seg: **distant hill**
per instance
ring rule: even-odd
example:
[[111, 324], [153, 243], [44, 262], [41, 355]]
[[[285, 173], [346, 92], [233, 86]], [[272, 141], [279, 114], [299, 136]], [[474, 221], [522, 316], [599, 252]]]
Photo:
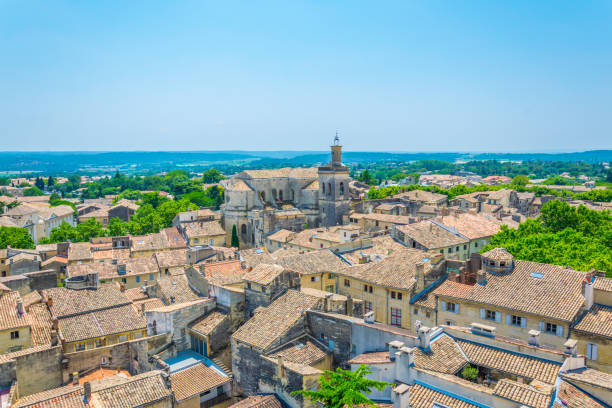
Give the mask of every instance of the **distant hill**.
[[[163, 152], [125, 151], [123, 152], [0, 152], [0, 172], [41, 172], [47, 174], [61, 174], [78, 172], [82, 174], [107, 173], [116, 170], [127, 173], [140, 174], [156, 173], [181, 168], [198, 171], [214, 166], [223, 167], [227, 172], [237, 171], [244, 168], [294, 166], [310, 166], [329, 161], [329, 153], [313, 151], [180, 151]], [[565, 161], [583, 161], [593, 163], [612, 161], [612, 150], [595, 150], [591, 151], [568, 153], [412, 153], [376, 152], [344, 152], [343, 161], [347, 163], [378, 162], [392, 161], [397, 162], [407, 162], [430, 159], [452, 162], [460, 160]]]

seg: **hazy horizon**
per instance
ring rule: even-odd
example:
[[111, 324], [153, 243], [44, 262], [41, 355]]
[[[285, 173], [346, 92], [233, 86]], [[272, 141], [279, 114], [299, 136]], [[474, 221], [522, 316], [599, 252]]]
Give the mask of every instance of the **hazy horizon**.
[[576, 152], [612, 149], [612, 3], [604, 1], [511, 2], [393, 1], [381, 2], [315, 1], [213, 2], [189, 0], [173, 2], [78, 2], [29, 0], [0, 2], [0, 95], [0, 150], [11, 151], [326, 151], [337, 129], [347, 152], [486, 152], [517, 153]]

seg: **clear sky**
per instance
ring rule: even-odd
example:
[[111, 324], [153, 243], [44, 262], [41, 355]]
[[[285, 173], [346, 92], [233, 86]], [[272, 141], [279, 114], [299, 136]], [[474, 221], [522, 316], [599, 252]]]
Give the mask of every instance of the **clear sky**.
[[0, 150], [197, 150], [220, 149], [259, 150], [326, 150], [337, 128], [347, 150], [390, 151], [573, 151], [612, 148], [612, 0], [547, 1], [437, 0], [365, 1], [350, 0], [208, 1], [112, 1], [0, 0]]

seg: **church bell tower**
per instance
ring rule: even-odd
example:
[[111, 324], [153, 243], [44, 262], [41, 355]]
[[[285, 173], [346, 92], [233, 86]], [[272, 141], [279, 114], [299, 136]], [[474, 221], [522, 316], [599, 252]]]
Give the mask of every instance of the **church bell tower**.
[[350, 180], [348, 167], [342, 164], [342, 147], [340, 143], [337, 131], [331, 149], [331, 160], [329, 164], [318, 168], [319, 188], [319, 208], [321, 225], [327, 227], [342, 224], [342, 218], [344, 214], [348, 214], [350, 197], [349, 190], [349, 184]]

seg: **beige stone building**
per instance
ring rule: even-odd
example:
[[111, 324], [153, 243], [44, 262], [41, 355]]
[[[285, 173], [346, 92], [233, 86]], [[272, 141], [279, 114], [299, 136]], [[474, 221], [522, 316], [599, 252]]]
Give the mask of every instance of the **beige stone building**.
[[226, 234], [220, 223], [217, 221], [201, 221], [197, 222], [184, 223], [181, 228], [189, 246], [194, 246], [200, 245], [221, 246], [225, 246], [226, 242]]

